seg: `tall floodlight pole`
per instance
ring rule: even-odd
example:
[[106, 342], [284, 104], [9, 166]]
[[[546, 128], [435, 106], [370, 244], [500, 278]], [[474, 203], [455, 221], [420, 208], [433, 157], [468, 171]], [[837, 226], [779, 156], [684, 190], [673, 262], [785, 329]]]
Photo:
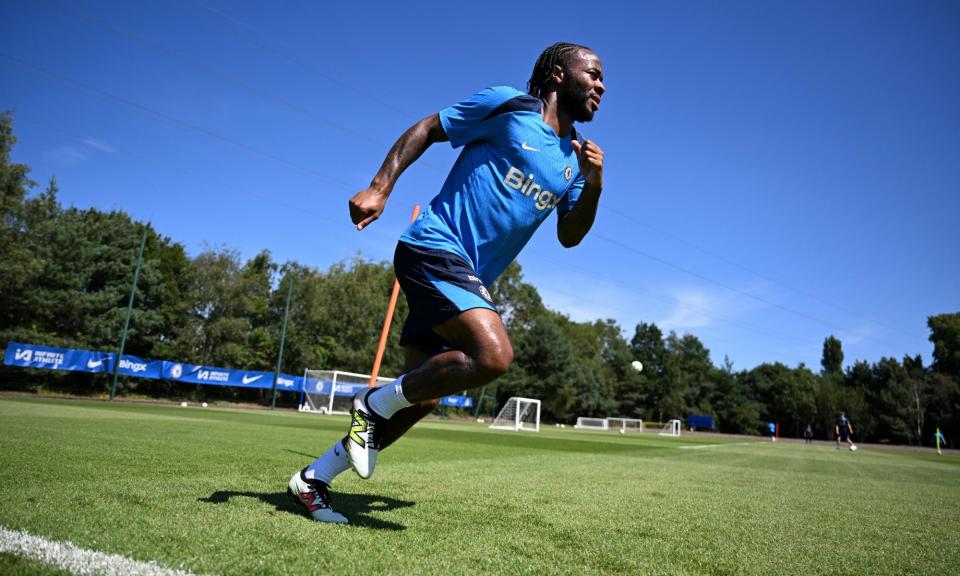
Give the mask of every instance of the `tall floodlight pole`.
[[271, 408], [274, 409], [276, 404], [277, 390], [277, 385], [281, 368], [282, 367], [283, 355], [290, 303], [292, 294], [293, 279], [292, 275], [289, 275], [288, 290], [286, 301], [285, 312], [281, 332], [280, 345], [274, 380], [273, 382], [272, 401]]
[[144, 226], [144, 232], [139, 249], [129, 300], [122, 331], [118, 353], [114, 363], [113, 380], [109, 398], [112, 402], [116, 394], [116, 390], [118, 381], [119, 369], [125, 346], [125, 341], [127, 336], [129, 323], [131, 317], [139, 273], [141, 268], [144, 249], [147, 238], [148, 229]]

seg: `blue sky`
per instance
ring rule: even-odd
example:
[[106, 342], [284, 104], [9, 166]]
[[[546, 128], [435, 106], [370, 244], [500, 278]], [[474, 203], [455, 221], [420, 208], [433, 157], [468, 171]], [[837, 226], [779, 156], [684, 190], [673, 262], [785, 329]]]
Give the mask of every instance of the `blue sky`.
[[626, 3], [555, 2], [521, 13], [515, 3], [343, 3], [194, 0], [127, 2], [38, 0], [0, 2], [0, 109], [14, 109], [18, 142], [13, 159], [30, 165], [38, 182], [57, 176], [64, 205], [124, 210], [197, 253], [208, 247], [236, 248], [245, 259], [268, 248], [276, 261], [295, 260], [321, 269], [357, 254], [387, 260], [416, 203], [428, 203], [457, 155], [448, 145], [434, 146], [401, 178], [382, 219], [361, 233], [349, 223], [346, 200], [369, 182], [391, 144], [413, 122], [490, 85], [524, 86], [539, 51], [559, 39], [591, 45], [603, 61], [608, 92], [594, 121], [581, 129], [606, 151], [605, 187], [595, 228], [581, 246], [567, 251], [557, 243], [551, 217], [519, 258], [527, 280], [536, 285], [548, 305], [578, 321], [614, 317], [630, 336], [640, 320], [701, 338], [719, 365], [726, 354], [739, 369], [772, 360], [818, 368], [823, 339], [832, 333], [843, 341], [847, 363], [921, 353], [930, 361], [926, 316], [960, 310], [960, 4], [953, 2], [755, 2], [677, 1]]

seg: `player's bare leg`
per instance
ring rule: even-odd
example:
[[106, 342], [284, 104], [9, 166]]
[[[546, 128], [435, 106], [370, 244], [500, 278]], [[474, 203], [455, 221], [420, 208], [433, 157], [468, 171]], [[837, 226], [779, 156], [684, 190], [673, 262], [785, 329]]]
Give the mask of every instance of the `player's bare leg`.
[[[410, 428], [435, 409], [439, 402], [439, 398], [419, 402], [399, 411], [389, 420], [384, 425], [381, 437], [381, 451], [389, 446], [407, 432]], [[405, 374], [414, 371], [430, 358], [429, 355], [413, 347], [406, 347], [405, 352]]]
[[[433, 356], [392, 384], [359, 394], [354, 399], [351, 428], [345, 442], [351, 464], [360, 477], [368, 478], [372, 475], [382, 443], [382, 434], [387, 422], [397, 413], [422, 402], [431, 401], [458, 391], [483, 386], [505, 373], [513, 359], [512, 347], [499, 314], [487, 308], [474, 308], [466, 311], [434, 327], [434, 331], [450, 344], [451, 348]], [[414, 421], [402, 423], [397, 430], [401, 434], [429, 411], [425, 404], [408, 414]]]
[[499, 314], [489, 309], [475, 307], [435, 327], [433, 331], [452, 344], [452, 348], [429, 358], [416, 369], [403, 376], [403, 395], [412, 403], [446, 396], [462, 390], [475, 388], [485, 385], [506, 373], [513, 359], [512, 347]]

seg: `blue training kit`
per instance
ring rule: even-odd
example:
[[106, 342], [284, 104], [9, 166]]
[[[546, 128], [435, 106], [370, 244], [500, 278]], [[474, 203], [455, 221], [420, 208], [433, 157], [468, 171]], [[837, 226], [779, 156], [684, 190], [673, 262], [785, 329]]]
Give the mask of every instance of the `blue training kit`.
[[555, 208], [561, 215], [574, 207], [585, 184], [571, 140], [580, 139], [574, 129], [563, 139], [542, 119], [542, 101], [510, 87], [492, 87], [438, 113], [441, 124], [453, 147], [464, 147], [439, 193], [402, 235], [395, 256], [395, 271], [411, 309], [400, 340], [403, 346], [412, 345], [429, 354], [439, 352], [446, 344], [431, 328], [466, 310], [481, 307], [496, 311], [487, 288], [517, 256], [539, 226]]
[[563, 139], [543, 121], [540, 100], [510, 87], [492, 87], [484, 90], [462, 102], [442, 110], [439, 115], [442, 126], [454, 148], [464, 147], [439, 193], [419, 217], [401, 236], [401, 241], [417, 246], [453, 252], [466, 260], [485, 284], [491, 284], [514, 259], [554, 208], [562, 214], [574, 207], [585, 184], [570, 140], [578, 138], [575, 129]]
[[394, 268], [410, 309], [399, 344], [413, 346], [428, 354], [436, 354], [447, 344], [431, 328], [471, 308], [496, 309], [487, 288], [515, 258], [554, 208], [563, 214], [575, 206], [585, 183], [570, 140], [578, 139], [576, 129], [563, 139], [543, 120], [541, 100], [506, 86], [485, 89], [460, 103], [440, 111], [440, 122], [454, 148], [464, 147], [439, 193], [401, 236], [394, 259]]

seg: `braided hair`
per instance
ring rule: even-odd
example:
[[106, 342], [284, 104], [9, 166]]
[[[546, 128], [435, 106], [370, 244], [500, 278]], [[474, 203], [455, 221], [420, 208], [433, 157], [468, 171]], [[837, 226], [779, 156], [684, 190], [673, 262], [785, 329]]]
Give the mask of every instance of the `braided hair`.
[[592, 51], [588, 47], [572, 43], [558, 42], [548, 47], [541, 53], [536, 62], [532, 73], [527, 85], [528, 94], [535, 97], [540, 97], [548, 86], [554, 66], [560, 65], [565, 68], [569, 63], [570, 56], [582, 49]]

